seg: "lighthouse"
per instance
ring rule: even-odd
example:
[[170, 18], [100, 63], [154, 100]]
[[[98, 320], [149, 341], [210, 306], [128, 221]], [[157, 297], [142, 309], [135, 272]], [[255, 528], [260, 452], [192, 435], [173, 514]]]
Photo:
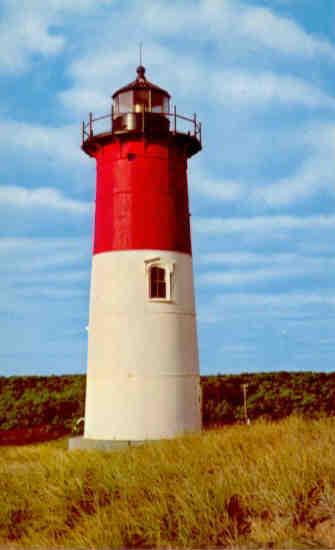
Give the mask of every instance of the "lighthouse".
[[90, 117], [82, 126], [82, 150], [96, 161], [96, 192], [88, 335], [88, 357], [84, 437], [70, 440], [70, 448], [115, 447], [172, 437], [201, 430], [201, 397], [193, 277], [187, 171], [188, 159], [201, 150], [201, 124], [194, 115], [191, 119], [180, 115], [170, 107], [170, 94], [147, 79], [145, 69], [141, 64], [137, 69], [136, 79], [113, 94], [110, 112], [102, 117]]

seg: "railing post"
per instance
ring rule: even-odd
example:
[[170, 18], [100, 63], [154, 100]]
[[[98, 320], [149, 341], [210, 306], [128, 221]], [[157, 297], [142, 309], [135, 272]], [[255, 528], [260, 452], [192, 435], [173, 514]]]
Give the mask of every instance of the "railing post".
[[199, 137], [200, 145], [202, 145], [202, 124], [203, 123], [199, 122]]
[[83, 120], [81, 129], [82, 131], [82, 144], [84, 143], [85, 133], [85, 123]]
[[111, 108], [111, 132], [113, 129], [113, 124], [114, 112], [114, 108], [113, 103], [112, 101]]
[[194, 113], [193, 119], [194, 127], [193, 134], [196, 138], [197, 128], [196, 113]]
[[174, 133], [176, 133], [177, 129], [177, 120], [176, 105], [174, 105]]
[[91, 112], [89, 114], [89, 136], [92, 137], [93, 135], [93, 116]]

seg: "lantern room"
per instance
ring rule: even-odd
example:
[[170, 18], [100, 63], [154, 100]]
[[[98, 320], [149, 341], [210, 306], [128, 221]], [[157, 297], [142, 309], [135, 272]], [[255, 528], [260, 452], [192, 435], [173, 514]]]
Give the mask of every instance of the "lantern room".
[[141, 125], [145, 125], [148, 130], [155, 131], [169, 131], [169, 106], [170, 94], [166, 91], [147, 80], [145, 76], [145, 69], [141, 64], [137, 69], [137, 76], [136, 80], [116, 91], [113, 95], [113, 124], [114, 132], [126, 132], [139, 130]]
[[171, 96], [167, 91], [149, 81], [145, 75], [145, 67], [141, 65], [137, 67], [137, 77], [134, 81], [119, 89], [113, 94], [111, 110], [107, 115], [95, 117], [90, 113], [88, 122], [83, 121], [82, 130], [82, 147], [87, 154], [94, 156], [98, 145], [112, 139], [126, 139], [129, 134], [148, 138], [165, 140], [173, 136], [174, 140], [183, 144], [189, 158], [201, 149], [201, 124], [194, 113], [193, 119], [178, 114], [175, 106], [171, 109], [170, 100]]
[[169, 104], [170, 94], [166, 91], [148, 81], [145, 76], [145, 68], [141, 64], [137, 69], [137, 76], [136, 80], [116, 91], [113, 95], [113, 112], [115, 117], [125, 113], [133, 112], [136, 113], [148, 112], [157, 113], [169, 113]]

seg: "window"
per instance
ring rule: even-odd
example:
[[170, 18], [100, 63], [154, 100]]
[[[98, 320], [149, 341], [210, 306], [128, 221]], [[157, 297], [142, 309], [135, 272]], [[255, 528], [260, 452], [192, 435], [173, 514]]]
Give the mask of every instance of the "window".
[[148, 298], [151, 301], [166, 301], [171, 302], [173, 298], [174, 288], [174, 270], [175, 262], [166, 263], [160, 258], [155, 258], [153, 259], [145, 260]]
[[166, 274], [165, 269], [157, 266], [152, 266], [150, 270], [150, 298], [161, 298], [166, 299], [166, 283], [165, 278]]
[[149, 105], [149, 95], [148, 90], [145, 89], [141, 90], [135, 90], [134, 93], [133, 107], [133, 111], [137, 113], [148, 111]]
[[121, 93], [117, 96], [118, 102], [118, 112], [121, 113], [125, 113], [132, 112], [133, 110], [133, 93], [132, 91], [128, 91], [126, 92]]
[[169, 98], [163, 93], [158, 91], [152, 90], [151, 93], [151, 111], [155, 113], [168, 113], [169, 111]]

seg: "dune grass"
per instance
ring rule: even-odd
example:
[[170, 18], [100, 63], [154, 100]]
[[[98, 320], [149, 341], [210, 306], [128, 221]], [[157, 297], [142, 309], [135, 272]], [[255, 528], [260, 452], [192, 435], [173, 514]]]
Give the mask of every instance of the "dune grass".
[[335, 459], [335, 419], [305, 420], [298, 417], [290, 417], [277, 423], [257, 422], [249, 426], [239, 425], [115, 452], [89, 451], [66, 451], [66, 439], [51, 443], [21, 447], [4, 447], [0, 449], [0, 544], [15, 548], [39, 548], [204, 547], [265, 548], [330, 548], [335, 546]]

